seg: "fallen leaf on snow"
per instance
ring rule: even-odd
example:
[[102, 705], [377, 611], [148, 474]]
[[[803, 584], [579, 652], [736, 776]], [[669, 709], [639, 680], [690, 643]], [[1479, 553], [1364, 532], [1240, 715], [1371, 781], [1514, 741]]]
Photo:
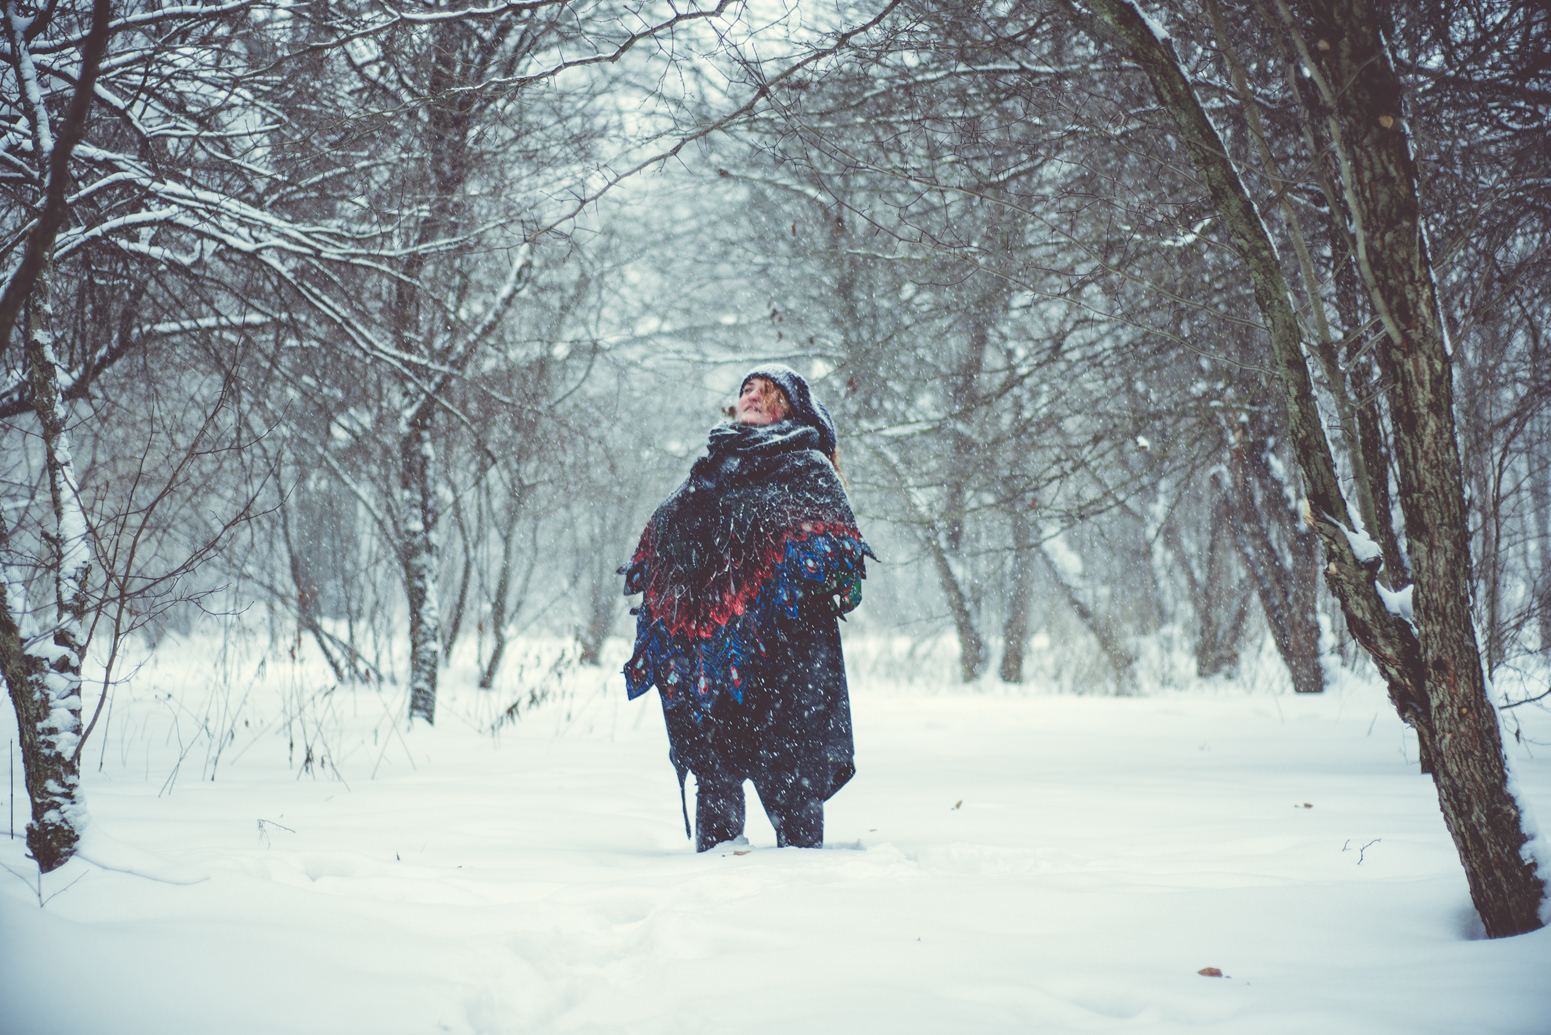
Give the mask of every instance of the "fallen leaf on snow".
[[1202, 976], [1213, 977], [1224, 977], [1223, 971], [1216, 967], [1205, 967], [1200, 969], [1197, 973]]

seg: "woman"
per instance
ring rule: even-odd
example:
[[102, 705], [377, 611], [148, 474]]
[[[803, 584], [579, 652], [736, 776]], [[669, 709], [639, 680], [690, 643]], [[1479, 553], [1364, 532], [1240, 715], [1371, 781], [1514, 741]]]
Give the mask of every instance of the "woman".
[[854, 775], [850, 710], [837, 619], [860, 603], [865, 556], [874, 556], [859, 532], [835, 465], [836, 439], [832, 418], [797, 372], [778, 365], [752, 370], [742, 383], [734, 422], [719, 424], [709, 432], [709, 454], [696, 461], [686, 481], [658, 507], [643, 533], [631, 564], [623, 570], [626, 595], [642, 593], [635, 650], [625, 670], [630, 698], [658, 686], [682, 797], [687, 772], [697, 775], [696, 851], [742, 836], [745, 816], [743, 782], [751, 779], [782, 846], [820, 847], [823, 839], [823, 803]]

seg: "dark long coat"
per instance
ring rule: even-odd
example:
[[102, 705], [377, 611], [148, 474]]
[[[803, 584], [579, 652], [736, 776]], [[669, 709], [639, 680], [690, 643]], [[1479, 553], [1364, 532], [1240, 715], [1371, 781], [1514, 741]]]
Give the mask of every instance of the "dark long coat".
[[820, 439], [813, 428], [789, 421], [768, 426], [722, 425], [712, 431], [708, 455], [696, 461], [686, 481], [653, 513], [626, 574], [626, 594], [641, 592], [635, 652], [625, 670], [630, 697], [658, 686], [670, 740], [670, 756], [679, 774], [722, 772], [752, 778], [757, 787], [785, 787], [826, 800], [855, 772], [850, 709], [837, 617], [859, 603], [865, 556], [873, 554], [859, 533], [842, 484], [829, 460], [814, 448]]

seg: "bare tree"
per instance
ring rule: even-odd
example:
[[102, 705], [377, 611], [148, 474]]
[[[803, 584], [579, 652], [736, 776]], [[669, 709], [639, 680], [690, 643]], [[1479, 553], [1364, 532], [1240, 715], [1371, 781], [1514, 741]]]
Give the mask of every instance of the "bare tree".
[[[1163, 605], [1149, 557], [1160, 526], [1128, 505], [1154, 481], [1229, 462], [1235, 454], [1222, 428], [1223, 406], [1262, 390], [1262, 357], [1241, 354], [1243, 287], [1199, 231], [1205, 213], [1165, 142], [1126, 123], [1151, 101], [1096, 80], [1082, 39], [1039, 3], [985, 11], [961, 5], [913, 8], [863, 62], [786, 92], [761, 144], [783, 156], [784, 168], [729, 173], [756, 197], [764, 268], [776, 252], [792, 263], [777, 305], [797, 341], [836, 365], [831, 379], [853, 424], [879, 440], [880, 507], [912, 528], [931, 564], [959, 642], [964, 678], [977, 677], [989, 660], [985, 623], [1001, 611], [1005, 658], [1016, 672], [1028, 565], [1017, 560], [1019, 515], [1035, 506], [1043, 523], [1100, 522], [1119, 546], [1085, 568], [1090, 578], [1132, 585], [1124, 617], [1104, 628], [1112, 646], [1157, 627]], [[1307, 546], [1278, 486], [1265, 493], [1251, 483], [1240, 496], [1261, 535], [1255, 557], [1296, 686], [1316, 690], [1322, 685], [1313, 572], [1296, 554]], [[1175, 546], [1209, 554], [1217, 547], [1206, 531], [1175, 527]], [[1085, 604], [1073, 614], [1097, 636], [1100, 612]]]
[[28, 848], [43, 873], [57, 868], [73, 856], [87, 814], [79, 792], [79, 748], [81, 733], [81, 670], [86, 646], [92, 558], [89, 524], [79, 489], [55, 349], [53, 264], [57, 235], [65, 216], [71, 156], [82, 138], [99, 68], [108, 44], [109, 4], [97, 0], [87, 26], [68, 109], [58, 121], [45, 104], [31, 45], [55, 17], [53, 6], [25, 15], [16, 0], [5, 0], [0, 7], [5, 23], [14, 102], [31, 131], [31, 163], [18, 163], [33, 194], [30, 224], [22, 235], [22, 253], [0, 293], [0, 348], [10, 355], [12, 330], [20, 313], [27, 312], [21, 365], [40, 429], [53, 529], [41, 536], [45, 554], [32, 562], [42, 570], [51, 600], [41, 607], [27, 600], [28, 578], [13, 550], [12, 531], [0, 515], [0, 561], [4, 566], [5, 599], [0, 604], [0, 662], [17, 716], [32, 817], [27, 829]]
[[1381, 332], [1371, 343], [1388, 383], [1391, 437], [1414, 582], [1405, 596], [1381, 593], [1374, 576], [1383, 555], [1372, 539], [1356, 534], [1313, 394], [1296, 306], [1266, 228], [1170, 41], [1127, 0], [1091, 0], [1086, 4], [1148, 77], [1248, 267], [1284, 386], [1292, 441], [1308, 487], [1308, 519], [1326, 547], [1326, 581], [1343, 606], [1349, 626], [1383, 672], [1400, 715], [1415, 727], [1431, 763], [1445, 819], [1460, 854], [1475, 905], [1491, 937], [1537, 929], [1544, 886], [1521, 850], [1526, 840], [1519, 805], [1509, 791], [1497, 716], [1486, 696], [1470, 605], [1469, 532], [1454, 419], [1451, 365], [1427, 240], [1422, 230], [1417, 179], [1399, 78], [1385, 46], [1376, 10], [1357, 0], [1311, 3], [1300, 18], [1284, 5], [1271, 29], [1283, 35], [1313, 86], [1306, 102], [1311, 136], [1327, 142], [1339, 164], [1330, 174], [1352, 221], [1352, 248], [1364, 288], [1381, 322]]

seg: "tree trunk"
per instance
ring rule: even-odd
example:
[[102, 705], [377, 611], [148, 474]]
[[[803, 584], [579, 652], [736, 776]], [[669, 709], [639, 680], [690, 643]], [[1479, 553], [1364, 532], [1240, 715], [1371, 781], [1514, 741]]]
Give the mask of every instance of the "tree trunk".
[[1414, 166], [1404, 121], [1401, 84], [1388, 58], [1376, 11], [1364, 0], [1315, 3], [1312, 31], [1333, 40], [1330, 51], [1318, 51], [1326, 75], [1341, 87], [1331, 95], [1338, 150], [1350, 171], [1344, 181], [1348, 203], [1354, 213], [1359, 267], [1387, 333], [1376, 355], [1392, 386], [1388, 396], [1392, 418], [1400, 432], [1394, 440], [1401, 507], [1406, 519], [1407, 544], [1415, 578], [1413, 603], [1431, 722], [1418, 726], [1418, 737], [1426, 739], [1445, 819], [1462, 858], [1473, 897], [1489, 936], [1516, 934], [1542, 926], [1537, 912], [1545, 889], [1522, 850], [1526, 840], [1519, 805], [1509, 790], [1497, 713], [1488, 700], [1470, 607], [1471, 564], [1468, 519], [1454, 418], [1451, 362], [1420, 214]]
[[961, 648], [961, 678], [964, 683], [973, 682], [983, 674], [989, 661], [989, 650], [979, 631], [969, 598], [936, 529], [928, 527], [925, 531], [926, 544], [932, 556], [942, 589], [951, 613]]
[[982, 415], [981, 383], [992, 320], [1005, 309], [1007, 292], [1000, 281], [994, 281], [989, 292], [973, 300], [965, 314], [967, 322], [965, 347], [946, 380], [950, 456], [941, 515], [929, 532], [934, 561], [958, 631], [961, 647], [961, 676], [967, 684], [983, 675], [989, 663], [989, 649], [979, 630], [956, 563], [962, 565], [967, 511], [975, 477], [985, 455], [980, 426]]
[[1450, 362], [1422, 226], [1399, 81], [1382, 42], [1378, 13], [1362, 0], [1317, 0], [1312, 26], [1285, 26], [1322, 99], [1353, 225], [1359, 269], [1387, 334], [1376, 346], [1381, 369], [1392, 385], [1388, 395], [1399, 493], [1414, 574], [1413, 623], [1387, 609], [1375, 586], [1376, 558], [1359, 557], [1344, 529], [1349, 513], [1313, 394], [1291, 298], [1265, 226], [1173, 51], [1129, 0], [1084, 0], [1115, 33], [1148, 76], [1202, 177], [1252, 280], [1286, 394], [1291, 438], [1308, 486], [1308, 508], [1329, 557], [1326, 581], [1343, 606], [1349, 627], [1385, 675], [1396, 709], [1412, 724], [1432, 762], [1442, 812], [1464, 867], [1471, 895], [1488, 936], [1499, 937], [1537, 929], [1545, 887], [1524, 851], [1527, 840], [1519, 804], [1510, 791], [1497, 716], [1486, 695], [1469, 604], [1470, 558], [1459, 454], [1455, 437]]
[[513, 573], [515, 543], [523, 501], [521, 483], [513, 476], [511, 491], [508, 493], [506, 521], [498, 533], [502, 543], [502, 560], [496, 588], [491, 600], [490, 624], [492, 637], [492, 651], [478, 683], [481, 689], [490, 690], [503, 657], [507, 641], [508, 605]]
[[57, 138], [50, 128], [51, 117], [38, 92], [38, 74], [30, 51], [28, 31], [40, 17], [45, 20], [53, 13], [52, 5], [27, 18], [14, 0], [0, 2], [0, 15], [10, 53], [8, 57], [30, 122], [37, 178], [44, 186], [18, 261], [0, 293], [0, 350], [8, 347], [15, 324], [28, 303], [36, 278], [50, 275], [57, 235], [69, 212], [70, 160], [84, 133], [95, 94], [95, 86], [110, 34], [111, 5], [109, 0], [93, 0], [92, 23], [81, 47], [81, 58], [71, 102], [59, 124]]
[[[1373, 360], [1363, 345], [1366, 340], [1358, 302], [1358, 277], [1354, 260], [1348, 257], [1340, 261], [1334, 277], [1336, 303], [1344, 328], [1343, 335], [1348, 344], [1345, 358], [1348, 390], [1354, 394], [1355, 417], [1358, 430], [1358, 447], [1364, 458], [1363, 466], [1369, 477], [1368, 492], [1373, 502], [1376, 522], [1367, 529], [1381, 547], [1382, 565], [1378, 577], [1389, 589], [1399, 589], [1411, 581], [1410, 572], [1401, 554], [1395, 526], [1390, 488], [1391, 456], [1384, 438], [1382, 403], [1382, 380], [1377, 374]], [[1339, 253], [1342, 246], [1339, 241], [1332, 241], [1332, 254]], [[1333, 201], [1338, 201], [1332, 188], [1328, 194]], [[1332, 227], [1331, 235], [1334, 239], [1339, 231]]]
[[1006, 291], [997, 280], [987, 296], [973, 299], [965, 314], [967, 325], [965, 348], [946, 380], [950, 457], [947, 474], [941, 523], [948, 553], [957, 557], [962, 548], [971, 483], [984, 455], [980, 424], [981, 384], [992, 319], [1005, 310]]
[[437, 597], [438, 561], [436, 539], [437, 518], [434, 475], [434, 446], [429, 435], [434, 403], [426, 398], [406, 419], [400, 433], [401, 497], [400, 548], [408, 601], [410, 636], [410, 719], [420, 718], [434, 725], [440, 646], [440, 624]]
[[30, 305], [23, 359], [42, 431], [54, 522], [47, 560], [55, 596], [50, 625], [41, 624], [27, 601], [22, 573], [11, 570], [10, 530], [0, 515], [0, 560], [5, 565], [0, 604], [0, 664], [16, 713], [32, 817], [27, 829], [27, 844], [42, 873], [57, 869], [73, 856], [88, 815], [78, 787], [81, 742], [81, 663], [86, 646], [84, 628], [91, 557], [87, 519], [81, 502], [67, 434], [54, 341], [53, 259], [58, 230], [67, 217], [71, 156], [82, 137], [95, 94], [97, 75], [108, 44], [111, 9], [108, 0], [94, 0], [91, 26], [82, 46], [76, 86], [55, 140], [50, 129], [50, 114], [40, 100], [26, 32], [28, 25], [14, 1], [0, 6], [14, 70], [32, 126], [32, 151], [44, 189], [19, 260], [0, 296], [0, 351], [8, 347], [17, 317]]
[[620, 597], [617, 576], [610, 565], [596, 565], [589, 581], [587, 619], [578, 636], [580, 651], [578, 659], [580, 663], [593, 666], [600, 665], [602, 647], [617, 617]]
[[[304, 629], [310, 633], [337, 681], [344, 682], [347, 677], [346, 669], [335, 656], [329, 642], [331, 638], [323, 628], [317, 580], [310, 574], [311, 566], [298, 550], [290, 525], [290, 501], [283, 494], [278, 507], [282, 540], [286, 548], [289, 569], [295, 591], [296, 613], [298, 628], [296, 643], [292, 653], [293, 660], [301, 644], [300, 632]], [[353, 665], [350, 674], [354, 674]]]
[[1195, 654], [1198, 678], [1206, 679], [1236, 668], [1250, 597], [1230, 560], [1236, 553], [1233, 532], [1235, 508], [1230, 494], [1214, 475], [1212, 482], [1214, 500], [1205, 551], [1204, 571], [1199, 578], [1192, 568], [1183, 538], [1172, 517], [1163, 527], [1162, 534], [1177, 567], [1186, 580], [1196, 621]]
[[[65, 676], [65, 685], [77, 688], [74, 694], [56, 692], [56, 673], [45, 656], [27, 648], [41, 637], [24, 596], [17, 591], [17, 574], [6, 565], [7, 599], [0, 602], [0, 663], [17, 719], [25, 782], [33, 815], [25, 833], [28, 847], [41, 872], [51, 872], [72, 858], [87, 814], [79, 789], [79, 766], [74, 756], [81, 728], [79, 680]], [[9, 552], [8, 529], [0, 515], [0, 549]]]
[[1013, 550], [1006, 618], [1004, 626], [1003, 651], [999, 672], [1000, 679], [1006, 683], [1022, 683], [1024, 654], [1028, 639], [1028, 618], [1032, 595], [1034, 553], [1035, 549], [1033, 524], [1026, 510], [1015, 501], [1011, 517]]
[[[1315, 548], [1311, 530], [1298, 529], [1272, 476], [1264, 452], [1269, 444], [1260, 436], [1247, 437], [1241, 422], [1230, 450], [1234, 540], [1244, 565], [1249, 570], [1280, 655], [1298, 693], [1321, 693], [1324, 687], [1319, 645], [1319, 628], [1315, 605]], [[1285, 561], [1271, 533], [1270, 524], [1277, 524], [1290, 554]]]
[[[47, 263], [34, 283], [25, 353], [35, 409], [42, 429], [54, 524], [46, 563], [53, 580], [54, 606], [40, 611], [51, 620], [37, 621], [38, 610], [28, 605], [20, 573], [6, 571], [6, 602], [0, 609], [0, 660], [17, 716], [26, 782], [32, 807], [32, 819], [27, 828], [27, 846], [42, 872], [54, 870], [72, 858], [88, 815], [79, 788], [79, 751], [81, 740], [81, 668], [85, 648], [84, 627], [91, 559], [87, 519], [80, 500], [59, 391], [58, 369], [53, 349], [52, 270]], [[8, 529], [0, 522], [0, 550], [10, 553]]]
[[913, 520], [915, 533], [930, 555], [956, 630], [960, 646], [961, 677], [964, 683], [973, 682], [983, 674], [989, 661], [989, 651], [979, 631], [973, 604], [943, 542], [944, 536], [938, 525], [924, 513], [901, 470], [902, 466], [897, 456], [873, 442], [868, 444], [880, 466], [892, 479], [900, 501]]
[[474, 567], [474, 549], [464, 516], [460, 494], [454, 496], [453, 507], [454, 524], [458, 531], [463, 559], [452, 616], [447, 628], [443, 648], [443, 660], [448, 660], [460, 632]]
[[[1539, 570], [1535, 574], [1535, 609], [1539, 639], [1539, 650], [1542, 655], [1551, 658], [1551, 472], [1547, 468], [1547, 459], [1531, 449], [1528, 459], [1530, 471], [1530, 497], [1538, 546]], [[1542, 434], [1536, 440], [1543, 444], [1551, 442], [1551, 422], [1541, 421]]]
[[1047, 546], [1042, 543], [1038, 548], [1038, 553], [1067, 602], [1079, 619], [1095, 638], [1116, 676], [1118, 685], [1122, 691], [1129, 691], [1136, 659], [1112, 621], [1107, 617], [1099, 614], [1083, 600], [1071, 574], [1063, 570], [1051, 555]]

